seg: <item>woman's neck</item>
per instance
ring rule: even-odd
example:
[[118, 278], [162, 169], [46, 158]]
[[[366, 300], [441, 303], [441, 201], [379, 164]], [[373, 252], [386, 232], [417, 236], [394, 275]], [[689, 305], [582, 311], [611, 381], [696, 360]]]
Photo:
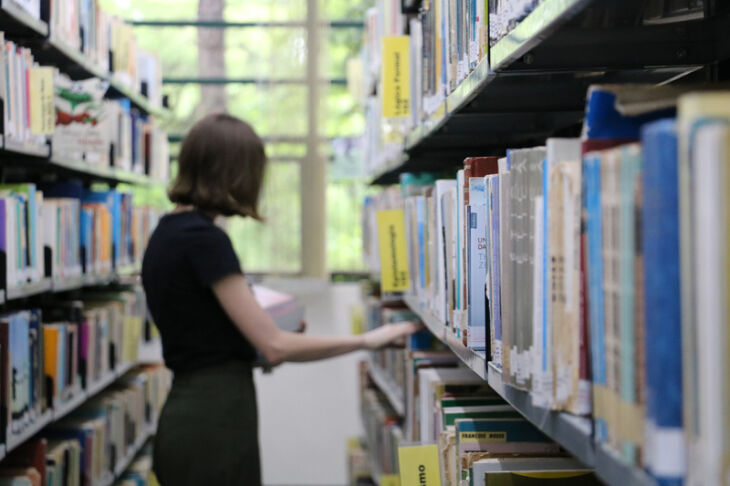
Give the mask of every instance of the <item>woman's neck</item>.
[[193, 205], [177, 204], [174, 209], [170, 212], [174, 214], [191, 211], [197, 211], [207, 216], [214, 221], [218, 214], [211, 211], [205, 211], [200, 209]]

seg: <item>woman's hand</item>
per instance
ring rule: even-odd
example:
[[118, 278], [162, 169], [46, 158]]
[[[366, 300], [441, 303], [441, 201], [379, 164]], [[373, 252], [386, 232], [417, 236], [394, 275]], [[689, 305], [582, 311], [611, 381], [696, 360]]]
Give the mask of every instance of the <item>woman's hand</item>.
[[400, 322], [402, 323], [386, 324], [368, 332], [363, 334], [364, 348], [370, 350], [375, 350], [400, 341], [404, 338], [423, 329], [423, 325], [415, 322]]

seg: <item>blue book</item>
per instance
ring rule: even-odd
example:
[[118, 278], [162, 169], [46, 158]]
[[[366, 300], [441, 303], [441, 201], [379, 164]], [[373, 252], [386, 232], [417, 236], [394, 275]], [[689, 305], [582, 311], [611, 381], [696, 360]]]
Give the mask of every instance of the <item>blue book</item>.
[[83, 199], [83, 203], [96, 203], [105, 204], [111, 213], [112, 221], [112, 259], [115, 269], [121, 257], [122, 247], [121, 235], [122, 233], [122, 214], [121, 193], [113, 190], [109, 191], [102, 191], [86, 192]]
[[[607, 382], [606, 370], [603, 286], [603, 243], [601, 193], [601, 160], [599, 155], [587, 154], [583, 161], [583, 202], [585, 206], [587, 217], [587, 241], [588, 253], [587, 257], [588, 277], [589, 326], [590, 332], [592, 378], [594, 387], [601, 386], [605, 387]], [[604, 441], [608, 439], [607, 422], [601, 417], [594, 416], [596, 435], [596, 439]]]
[[590, 87], [587, 98], [583, 139], [624, 140], [630, 141], [640, 139], [641, 126], [652, 121], [676, 115], [676, 107], [668, 108], [651, 111], [634, 116], [623, 115], [617, 109], [616, 104], [619, 91], [628, 89], [635, 91], [640, 88], [633, 86], [626, 87], [617, 85], [605, 86], [598, 85]]
[[648, 470], [662, 486], [678, 486], [683, 483], [685, 454], [683, 427], [681, 308], [680, 285], [680, 252], [677, 133], [675, 120], [669, 119], [649, 124], [643, 129], [642, 142], [644, 151], [642, 233], [644, 268], [644, 290], [645, 308], [652, 310], [645, 315], [646, 403]]
[[80, 249], [82, 257], [82, 269], [84, 273], [90, 273], [93, 242], [92, 243], [93, 234], [93, 212], [86, 209], [81, 209], [80, 216], [80, 228], [79, 233], [80, 245]]
[[427, 218], [426, 199], [423, 197], [417, 197], [416, 200], [418, 249], [419, 283], [420, 289], [425, 291], [427, 285], [426, 282], [427, 267], [426, 256], [426, 244]]

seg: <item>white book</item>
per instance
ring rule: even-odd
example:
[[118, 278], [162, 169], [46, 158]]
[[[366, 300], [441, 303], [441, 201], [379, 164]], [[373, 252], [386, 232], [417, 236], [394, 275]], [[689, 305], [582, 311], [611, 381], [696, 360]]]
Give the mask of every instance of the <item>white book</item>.
[[[571, 458], [526, 458], [510, 457], [508, 458], [494, 458], [482, 459], [475, 462], [472, 467], [472, 484], [475, 486], [484, 486], [490, 483], [485, 479], [490, 475], [499, 475], [513, 473], [534, 473], [547, 472], [552, 473], [567, 472], [569, 477], [573, 475], [569, 473], [590, 473], [590, 470], [576, 460]], [[559, 484], [557, 479], [553, 479], [552, 484]]]
[[581, 159], [581, 141], [577, 138], [549, 138], [546, 144], [546, 159], [543, 170], [542, 240], [544, 244], [541, 252], [542, 258], [542, 277], [541, 294], [543, 304], [540, 310], [542, 322], [542, 328], [539, 332], [541, 339], [541, 343], [535, 339], [535, 355], [540, 358], [533, 358], [536, 362], [532, 396], [534, 405], [548, 408], [552, 407], [553, 383], [552, 344], [551, 308], [550, 287], [551, 276], [550, 267], [546, 261], [550, 252], [548, 247], [549, 237], [549, 226], [547, 222], [547, 213], [550, 190], [550, 171], [558, 162]]
[[487, 201], [486, 182], [484, 177], [469, 179], [469, 202], [467, 226], [468, 232], [468, 250], [467, 254], [468, 274], [468, 323], [467, 344], [469, 348], [480, 350], [486, 349], [486, 318], [487, 314], [485, 284], [487, 277]]
[[693, 484], [723, 484], [728, 480], [723, 469], [730, 439], [727, 435], [729, 401], [726, 375], [728, 371], [728, 350], [724, 346], [727, 341], [728, 325], [728, 277], [726, 273], [728, 253], [726, 208], [730, 202], [725, 185], [730, 157], [727, 144], [730, 123], [726, 122], [710, 122], [698, 128], [691, 156], [694, 169], [694, 176], [692, 182], [693, 259], [695, 298], [694, 325], [697, 338], [698, 404], [699, 431], [690, 445], [693, 450], [692, 460], [702, 463], [693, 471], [705, 477], [701, 479], [695, 475]]

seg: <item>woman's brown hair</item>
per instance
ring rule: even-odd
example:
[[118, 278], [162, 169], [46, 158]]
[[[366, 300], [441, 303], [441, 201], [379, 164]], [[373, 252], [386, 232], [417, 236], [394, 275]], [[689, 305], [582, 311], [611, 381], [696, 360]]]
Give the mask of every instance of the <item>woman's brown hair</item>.
[[262, 219], [258, 212], [258, 202], [263, 180], [266, 157], [263, 142], [248, 123], [227, 114], [211, 114], [196, 123], [185, 138], [180, 151], [177, 176], [168, 193], [170, 200], [178, 204], [192, 205], [201, 210], [218, 213], [227, 216], [235, 215], [248, 216], [258, 220]]

